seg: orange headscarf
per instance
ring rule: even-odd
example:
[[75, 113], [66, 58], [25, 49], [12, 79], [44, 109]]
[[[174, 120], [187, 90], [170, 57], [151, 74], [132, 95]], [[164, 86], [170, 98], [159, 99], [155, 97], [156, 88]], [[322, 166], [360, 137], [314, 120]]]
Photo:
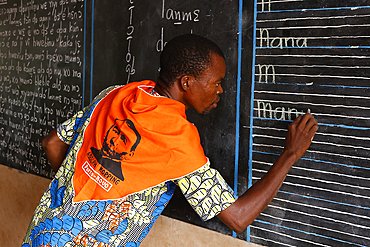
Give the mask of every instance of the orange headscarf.
[[185, 113], [185, 106], [180, 102], [164, 97], [157, 97], [149, 94], [145, 88], [156, 86], [153, 81], [143, 81], [129, 84], [112, 90], [97, 104], [92, 114], [90, 122], [85, 130], [83, 143], [77, 154], [73, 179], [73, 185], [75, 192], [74, 202], [89, 200], [110, 200], [122, 198], [132, 193], [139, 192], [169, 180], [180, 178], [192, 172], [206, 164], [207, 160], [200, 142], [198, 131], [195, 126], [187, 121]]

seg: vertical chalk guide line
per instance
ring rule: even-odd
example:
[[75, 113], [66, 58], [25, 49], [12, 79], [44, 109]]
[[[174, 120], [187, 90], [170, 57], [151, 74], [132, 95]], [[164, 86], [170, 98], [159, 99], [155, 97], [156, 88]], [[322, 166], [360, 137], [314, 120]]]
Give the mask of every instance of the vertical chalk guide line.
[[370, 242], [370, 189], [370, 142], [368, 132], [370, 128], [369, 83], [370, 76], [369, 67], [370, 57], [368, 37], [369, 27], [366, 21], [370, 15], [370, 6], [351, 6], [355, 1], [327, 1], [326, 6], [317, 6], [309, 0], [290, 0], [268, 1], [255, 0], [255, 9], [252, 75], [250, 135], [249, 168], [253, 168], [250, 180], [254, 182], [263, 176], [282, 151], [288, 124], [295, 118], [297, 113], [311, 112], [320, 121], [320, 128], [309, 150], [291, 170], [276, 198], [266, 210], [252, 224], [249, 237], [252, 242], [268, 246], [368, 246]]

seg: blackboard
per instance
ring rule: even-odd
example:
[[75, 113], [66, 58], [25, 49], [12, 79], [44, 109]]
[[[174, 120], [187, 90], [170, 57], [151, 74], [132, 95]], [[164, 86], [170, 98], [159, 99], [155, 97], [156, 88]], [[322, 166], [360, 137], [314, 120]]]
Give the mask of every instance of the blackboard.
[[369, 97], [369, 24], [370, 8], [365, 0], [328, 0], [244, 1], [240, 0], [220, 1], [188, 1], [168, 0], [142, 1], [129, 0], [121, 1], [9, 1], [0, 1], [0, 155], [0, 162], [23, 171], [51, 178], [53, 174], [40, 147], [42, 137], [89, 102], [103, 89], [109, 86], [147, 79], [157, 80], [160, 51], [171, 38], [184, 33], [193, 33], [205, 36], [216, 42], [226, 54], [227, 72], [223, 85], [224, 91], [217, 108], [204, 117], [191, 110], [187, 111], [188, 119], [198, 127], [204, 149], [214, 168], [218, 169], [239, 196], [266, 172], [282, 151], [287, 127], [298, 114], [310, 112], [320, 121], [320, 128], [309, 150], [291, 170], [276, 198], [245, 232], [237, 235], [217, 219], [202, 222], [178, 190], [163, 213], [168, 216], [266, 246], [368, 246], [370, 242], [369, 198], [370, 178]]
[[310, 112], [318, 119], [320, 127], [309, 150], [291, 170], [277, 196], [270, 205], [254, 222], [250, 228], [250, 241], [268, 246], [370, 246], [370, 193], [369, 189], [370, 181], [370, 145], [369, 132], [370, 128], [369, 87], [370, 72], [369, 67], [369, 21], [370, 8], [368, 1], [325, 1], [305, 0], [303, 1], [255, 1], [254, 52], [252, 67], [254, 71], [251, 93], [252, 120], [248, 126], [251, 128], [249, 140], [254, 143], [250, 147], [249, 155], [251, 171], [249, 181], [255, 181], [264, 175], [283, 148], [287, 125], [300, 113]]
[[50, 178], [54, 175], [41, 148], [41, 139], [60, 123], [70, 117], [83, 106], [83, 85], [82, 81], [83, 49], [83, 30], [84, 6], [82, 0], [43, 1], [1, 0], [0, 5], [0, 163], [27, 172]]

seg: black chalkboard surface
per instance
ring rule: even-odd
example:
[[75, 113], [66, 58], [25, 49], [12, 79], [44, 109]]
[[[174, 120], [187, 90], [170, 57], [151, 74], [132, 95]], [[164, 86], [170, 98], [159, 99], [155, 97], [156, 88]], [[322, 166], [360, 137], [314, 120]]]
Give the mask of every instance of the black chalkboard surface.
[[[255, 181], [264, 175], [283, 148], [286, 129], [291, 120], [297, 117], [297, 113], [310, 112], [318, 119], [320, 127], [310, 148], [297, 164], [292, 168], [278, 194], [271, 204], [251, 225], [250, 241], [269, 246], [370, 246], [370, 240], [370, 199], [369, 187], [370, 181], [369, 129], [370, 131], [369, 84], [370, 75], [369, 68], [369, 18], [370, 10], [369, 1], [337, 1], [331, 0], [323, 1], [309, 0], [303, 1], [255, 1], [254, 49], [251, 105], [253, 109], [251, 116], [249, 140], [254, 142], [249, 151], [251, 174], [250, 178]], [[244, 135], [241, 140], [249, 139]]]
[[0, 162], [14, 168], [34, 174], [51, 178], [53, 173], [42, 150], [40, 142], [42, 138], [60, 123], [70, 117], [82, 107], [83, 86], [82, 82], [83, 48], [83, 1], [28, 1], [6, 0], [0, 2], [0, 140]]
[[[370, 6], [367, 0], [300, 0], [278, 1], [263, 0], [197, 1], [160, 0], [150, 1], [64, 1], [11, 1], [0, 0], [0, 162], [23, 171], [51, 178], [53, 174], [41, 149], [40, 140], [58, 124], [89, 103], [95, 95], [108, 86], [146, 79], [156, 80], [159, 67], [159, 55], [168, 40], [180, 34], [193, 33], [205, 36], [216, 42], [226, 54], [227, 72], [223, 85], [224, 93], [217, 108], [204, 117], [191, 110], [187, 111], [188, 119], [198, 127], [204, 149], [212, 164], [239, 195], [264, 175], [283, 150], [287, 126], [300, 114], [310, 112], [320, 121], [320, 127], [310, 148], [291, 170], [276, 198], [246, 231], [236, 237], [267, 246], [370, 246], [370, 240], [370, 161], [370, 147], [369, 74], [369, 26]], [[231, 235], [236, 235], [217, 219], [202, 222], [183, 197], [180, 191], [176, 191], [174, 197], [163, 213], [168, 216]]]

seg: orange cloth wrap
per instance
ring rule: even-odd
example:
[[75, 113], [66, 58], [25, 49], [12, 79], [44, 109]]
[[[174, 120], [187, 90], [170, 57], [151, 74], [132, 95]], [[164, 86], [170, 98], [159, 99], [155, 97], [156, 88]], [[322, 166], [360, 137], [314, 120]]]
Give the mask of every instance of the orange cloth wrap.
[[206, 164], [207, 160], [200, 142], [199, 134], [195, 126], [187, 121], [185, 113], [185, 107], [182, 103], [168, 98], [152, 96], [139, 86], [155, 86], [154, 82], [150, 81], [134, 82], [112, 90], [97, 104], [92, 114], [90, 122], [85, 130], [83, 143], [77, 154], [73, 179], [73, 185], [75, 192], [74, 202], [89, 200], [112, 200], [122, 198], [133, 193], [138, 192], [157, 185], [166, 181], [179, 178], [191, 173]]

